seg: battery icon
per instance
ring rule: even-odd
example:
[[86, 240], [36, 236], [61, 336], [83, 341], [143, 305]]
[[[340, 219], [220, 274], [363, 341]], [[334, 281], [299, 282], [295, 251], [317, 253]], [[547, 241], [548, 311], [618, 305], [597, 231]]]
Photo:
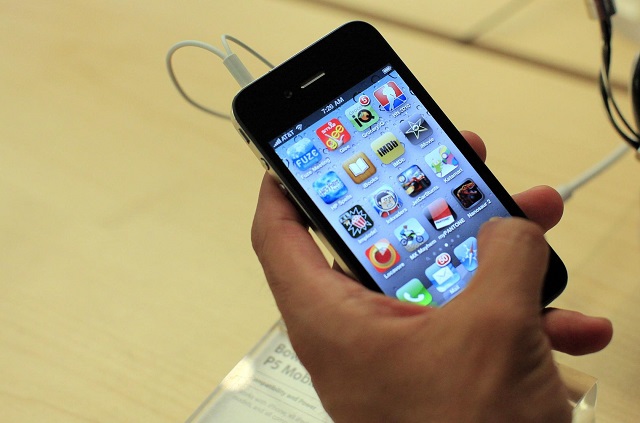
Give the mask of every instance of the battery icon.
[[383, 68], [382, 73], [386, 75], [386, 74], [390, 73], [393, 69], [391, 65], [390, 65]]

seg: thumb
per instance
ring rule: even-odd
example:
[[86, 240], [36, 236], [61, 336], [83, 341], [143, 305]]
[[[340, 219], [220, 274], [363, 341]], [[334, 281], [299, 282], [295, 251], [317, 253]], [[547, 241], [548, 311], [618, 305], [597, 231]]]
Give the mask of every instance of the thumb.
[[512, 305], [523, 309], [532, 309], [539, 314], [541, 290], [546, 271], [549, 252], [549, 247], [545, 240], [542, 228], [527, 220], [519, 218], [493, 219], [483, 225], [478, 235], [478, 260], [479, 266], [470, 288], [486, 299], [497, 301], [506, 305]]
[[340, 304], [357, 290], [366, 289], [343, 274], [333, 271], [322, 252], [311, 236], [301, 217], [293, 205], [279, 189], [276, 181], [266, 173], [260, 191], [252, 229], [252, 242], [276, 302], [286, 321], [291, 322], [294, 318], [304, 316], [313, 316], [317, 309], [322, 308], [327, 304]]

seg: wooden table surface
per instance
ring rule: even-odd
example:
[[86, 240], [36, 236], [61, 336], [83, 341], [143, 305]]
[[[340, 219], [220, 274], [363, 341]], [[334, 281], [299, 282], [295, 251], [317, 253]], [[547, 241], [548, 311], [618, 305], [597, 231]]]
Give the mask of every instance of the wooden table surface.
[[[92, 422], [183, 421], [279, 316], [248, 239], [262, 169], [229, 124], [188, 107], [171, 85], [164, 66], [165, 52], [178, 40], [197, 39], [219, 44], [219, 34], [234, 34], [277, 64], [345, 21], [366, 18], [380, 29], [460, 129], [473, 129], [485, 137], [489, 150], [489, 165], [512, 193], [537, 184], [558, 185], [572, 178], [621, 144], [606, 120], [592, 74], [598, 70], [599, 40], [597, 24], [587, 19], [584, 10], [558, 1], [549, 22], [540, 1], [530, 5], [470, 45], [457, 41], [489, 7], [503, 7], [506, 1], [488, 1], [480, 11], [476, 2], [407, 1], [406, 9], [389, 15], [390, 4], [372, 11], [370, 1], [314, 2], [294, 0], [169, 2], [0, 0], [1, 96], [0, 113], [0, 420], [10, 422]], [[639, 421], [640, 283], [639, 168], [631, 153], [608, 172], [576, 193], [566, 206], [564, 220], [548, 236], [570, 271], [569, 288], [554, 305], [612, 318], [616, 332], [611, 346], [598, 355], [575, 358], [558, 355], [558, 360], [599, 378], [598, 422], [610, 423]], [[197, 49], [176, 54], [176, 72], [196, 99], [226, 112], [236, 88], [217, 58]], [[616, 63], [630, 63], [637, 44], [617, 36]], [[266, 70], [254, 60], [247, 59], [255, 76]], [[580, 35], [569, 42], [551, 32]], [[627, 84], [624, 72], [614, 74], [619, 85]], [[617, 94], [626, 111], [628, 99], [622, 91]]]

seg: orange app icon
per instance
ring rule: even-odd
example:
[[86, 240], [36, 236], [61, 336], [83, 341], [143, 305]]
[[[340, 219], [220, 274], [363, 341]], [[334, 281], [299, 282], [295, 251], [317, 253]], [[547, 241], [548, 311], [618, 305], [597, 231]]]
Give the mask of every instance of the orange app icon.
[[384, 272], [392, 267], [400, 261], [400, 256], [387, 239], [381, 239], [365, 251], [366, 256], [378, 272]]
[[376, 168], [366, 155], [360, 151], [341, 164], [343, 168], [352, 180], [358, 185], [376, 173]]
[[316, 134], [328, 149], [332, 151], [343, 145], [351, 139], [351, 136], [344, 126], [337, 118], [333, 118], [317, 129]]

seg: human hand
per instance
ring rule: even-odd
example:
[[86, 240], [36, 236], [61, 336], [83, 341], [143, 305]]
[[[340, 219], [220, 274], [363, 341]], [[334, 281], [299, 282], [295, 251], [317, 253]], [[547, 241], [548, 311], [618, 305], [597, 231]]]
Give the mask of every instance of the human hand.
[[[574, 354], [583, 354], [600, 350], [609, 343], [612, 325], [607, 321], [563, 310], [540, 313], [540, 290], [546, 266], [548, 250], [542, 232], [556, 224], [562, 213], [562, 201], [552, 188], [538, 187], [514, 197], [534, 223], [520, 219], [502, 219], [485, 224], [478, 235], [480, 265], [469, 287], [446, 307], [435, 309], [404, 303], [368, 290], [342, 273], [331, 268], [308, 232], [296, 210], [280, 191], [273, 179], [267, 176], [263, 182], [252, 233], [254, 247], [288, 329], [291, 342], [311, 376], [322, 403], [336, 422], [568, 422], [571, 416], [566, 393], [552, 360], [551, 348]], [[484, 143], [473, 133], [464, 133], [465, 137], [484, 160]]]

